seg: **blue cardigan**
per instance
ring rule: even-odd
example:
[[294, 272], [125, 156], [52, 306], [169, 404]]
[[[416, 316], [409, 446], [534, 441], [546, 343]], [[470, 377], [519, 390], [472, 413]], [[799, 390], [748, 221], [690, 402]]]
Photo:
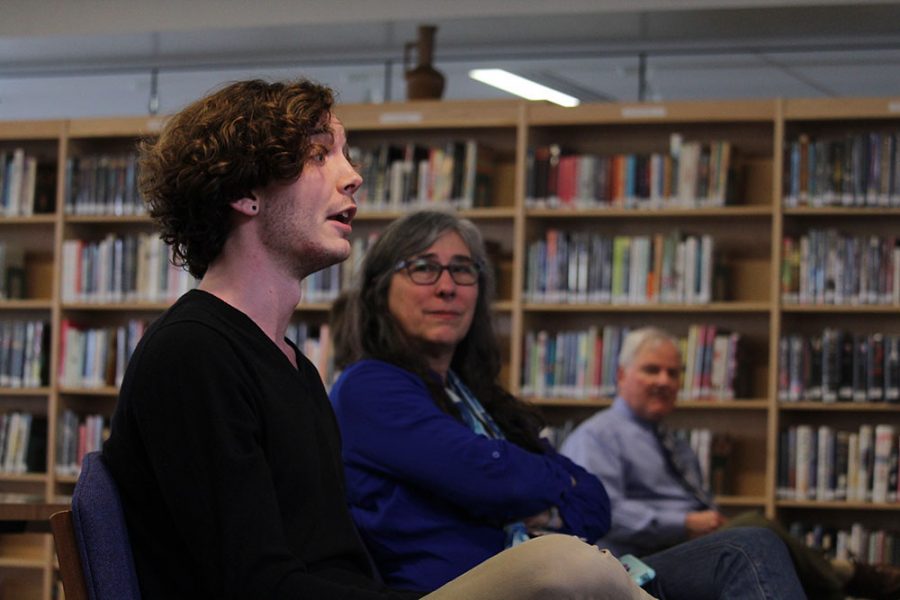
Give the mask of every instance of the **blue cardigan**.
[[413, 373], [379, 360], [362, 360], [346, 369], [332, 388], [331, 397], [342, 435], [349, 501], [354, 518], [386, 582], [393, 587], [431, 591], [504, 549], [504, 524], [557, 506], [566, 526], [563, 531], [594, 541], [606, 533], [610, 524], [610, 501], [599, 480], [548, 447], [546, 454], [531, 453], [510, 442], [475, 435], [464, 423], [437, 408], [423, 380]]

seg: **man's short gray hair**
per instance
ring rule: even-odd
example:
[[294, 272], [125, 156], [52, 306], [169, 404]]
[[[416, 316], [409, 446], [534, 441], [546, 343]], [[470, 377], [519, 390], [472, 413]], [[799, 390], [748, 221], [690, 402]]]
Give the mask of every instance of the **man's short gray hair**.
[[624, 338], [620, 351], [618, 361], [618, 366], [624, 368], [630, 365], [641, 348], [648, 344], [665, 341], [673, 344], [675, 348], [680, 350], [679, 342], [676, 338], [666, 331], [660, 328], [649, 326], [630, 331]]

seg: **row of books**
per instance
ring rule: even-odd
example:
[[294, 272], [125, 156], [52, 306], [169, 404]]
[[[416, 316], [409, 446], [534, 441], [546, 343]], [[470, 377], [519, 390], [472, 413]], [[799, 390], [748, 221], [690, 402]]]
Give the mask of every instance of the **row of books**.
[[777, 496], [782, 499], [890, 503], [898, 502], [898, 435], [894, 424], [862, 424], [857, 431], [838, 430], [828, 425], [813, 425], [805, 424], [790, 426], [779, 434]]
[[[69, 387], [88, 388], [120, 386], [129, 360], [149, 324], [147, 321], [133, 319], [123, 325], [97, 328], [83, 326], [64, 318], [61, 323], [58, 375], [61, 385]], [[313, 325], [303, 322], [296, 322], [289, 325], [286, 334], [318, 369], [324, 381], [331, 382], [334, 376], [333, 354], [329, 324]]]
[[[609, 325], [601, 327], [592, 326], [585, 330], [550, 332], [543, 330], [526, 332], [523, 362], [521, 393], [523, 397], [597, 398], [614, 396], [616, 392], [616, 375], [621, 344], [630, 329], [624, 326]], [[679, 339], [685, 369], [678, 398], [685, 400], [729, 400], [746, 391], [735, 385], [743, 385], [743, 379], [738, 377], [741, 334], [722, 330], [713, 325], [690, 325], [686, 336]]]
[[[37, 182], [38, 162], [37, 157], [28, 155], [23, 148], [16, 148], [12, 150], [0, 150], [0, 216], [30, 216], [38, 212], [35, 207]], [[37, 208], [46, 210], [45, 206]]]
[[120, 385], [128, 362], [149, 322], [139, 320], [129, 320], [125, 325], [96, 328], [80, 325], [68, 319], [63, 319], [61, 323], [58, 374], [61, 385], [70, 387], [91, 388]]
[[710, 324], [689, 325], [687, 338], [680, 338], [684, 371], [680, 398], [687, 400], [733, 400], [736, 396], [746, 394], [745, 377], [740, 377], [748, 371], [744, 368], [742, 373], [740, 368], [741, 333], [727, 331]]
[[587, 330], [575, 331], [562, 331], [552, 334], [545, 330], [526, 332], [524, 345], [521, 395], [525, 398], [559, 397], [570, 398], [587, 398], [610, 397], [616, 393], [616, 369], [619, 352], [623, 338], [629, 331], [628, 327], [608, 325], [603, 327], [591, 326]]
[[677, 231], [666, 234], [627, 236], [622, 235], [610, 236], [585, 232], [568, 232], [552, 228], [547, 230], [544, 238], [529, 243], [526, 256], [525, 299], [530, 302], [596, 303], [636, 304], [667, 303], [703, 304], [712, 301], [714, 239], [709, 235], [685, 235]]
[[704, 488], [716, 495], [726, 495], [732, 493], [731, 468], [730, 464], [735, 442], [731, 435], [724, 433], [717, 433], [708, 428], [694, 428], [690, 429], [678, 429], [673, 432], [676, 436], [686, 441], [691, 447], [699, 462]]
[[781, 292], [784, 303], [844, 305], [900, 305], [900, 247], [895, 236], [882, 237], [873, 235], [845, 235], [834, 229], [811, 229], [808, 233], [797, 238], [789, 236], [784, 238], [781, 277]]
[[66, 214], [75, 215], [115, 216], [144, 214], [146, 210], [138, 188], [138, 157], [136, 153], [102, 154], [71, 157], [66, 161], [64, 206]]
[[197, 281], [184, 269], [173, 265], [169, 260], [169, 247], [153, 233], [123, 234], [110, 234], [98, 241], [68, 239], [63, 242], [62, 255], [62, 275], [61, 295], [64, 302], [93, 302], [104, 303], [145, 301], [149, 302], [172, 301], [196, 285]]
[[21, 299], [25, 297], [25, 259], [24, 250], [20, 245], [12, 244], [0, 240], [0, 300], [9, 299]]
[[0, 321], [0, 387], [19, 388], [40, 387], [48, 384], [49, 340], [49, 323], [39, 320], [5, 319]]
[[681, 134], [672, 134], [668, 152], [643, 154], [634, 153], [605, 155], [572, 152], [556, 144], [529, 148], [526, 157], [526, 205], [531, 207], [580, 208], [614, 207], [619, 208], [648, 208], [722, 206], [734, 196], [729, 189], [732, 150], [730, 141], [685, 141]]
[[854, 523], [848, 528], [829, 527], [820, 523], [812, 524], [796, 521], [788, 526], [789, 532], [808, 546], [822, 551], [826, 558], [831, 559], [853, 560], [865, 564], [900, 564], [900, 533], [896, 530], [870, 529], [859, 523]]
[[58, 424], [56, 454], [56, 465], [55, 469], [58, 476], [75, 476], [79, 474], [84, 455], [90, 452], [100, 450], [103, 443], [109, 434], [109, 430], [102, 415], [96, 414], [91, 414], [80, 417], [70, 409], [65, 409], [59, 417]]
[[786, 143], [784, 166], [784, 202], [786, 206], [900, 206], [900, 131], [882, 130], [836, 136], [832, 135], [817, 137], [804, 133]]
[[[98, 241], [68, 239], [63, 242], [63, 276], [61, 292], [64, 302], [89, 302], [106, 303], [129, 302], [171, 302], [196, 285], [197, 281], [184, 269], [173, 265], [169, 260], [169, 247], [153, 233], [111, 234]], [[334, 300], [341, 290], [349, 286], [366, 252], [378, 235], [354, 237], [351, 247], [351, 255], [347, 260], [312, 274], [303, 280], [303, 302], [328, 302]]]
[[46, 469], [46, 445], [47, 425], [46, 418], [29, 412], [13, 411], [0, 415], [0, 472], [11, 474], [21, 474], [29, 472], [39, 472]]
[[490, 205], [494, 173], [494, 151], [472, 139], [465, 139], [432, 144], [414, 143], [399, 144], [385, 143], [373, 149], [351, 148], [351, 156], [363, 178], [363, 185], [355, 195], [361, 211], [395, 211], [440, 206], [451, 206], [461, 209]]
[[809, 335], [793, 334], [780, 337], [778, 351], [778, 400], [784, 402], [808, 401], [835, 402], [900, 402], [900, 335], [880, 333], [853, 333], [834, 328], [826, 328], [819, 334]]

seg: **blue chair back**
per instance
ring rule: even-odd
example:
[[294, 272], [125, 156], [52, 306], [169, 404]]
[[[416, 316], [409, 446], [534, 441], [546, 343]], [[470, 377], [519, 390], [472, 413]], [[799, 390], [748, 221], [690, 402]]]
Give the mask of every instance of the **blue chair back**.
[[140, 600], [139, 585], [122, 506], [117, 487], [99, 452], [92, 452], [85, 455], [72, 498], [72, 515], [76, 539], [82, 563], [89, 600]]

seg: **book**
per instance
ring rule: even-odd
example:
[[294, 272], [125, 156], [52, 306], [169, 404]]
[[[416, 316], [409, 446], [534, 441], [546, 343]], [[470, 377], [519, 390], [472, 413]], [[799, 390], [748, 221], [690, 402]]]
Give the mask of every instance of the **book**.
[[878, 503], [884, 503], [888, 501], [888, 495], [891, 461], [891, 457], [897, 442], [896, 428], [892, 425], [882, 423], [875, 426], [874, 431], [874, 446], [872, 462], [872, 472], [871, 501]]
[[857, 333], [853, 335], [854, 340], [852, 392], [852, 397], [854, 402], [866, 402], [868, 399], [867, 393], [868, 389], [867, 386], [869, 362], [869, 342], [868, 337], [864, 334]]
[[835, 434], [832, 428], [826, 425], [820, 425], [817, 430], [816, 437], [817, 444], [816, 465], [816, 485], [815, 498], [820, 501], [829, 501], [834, 499], [834, 483], [833, 479], [835, 468], [834, 458]]
[[867, 400], [871, 402], [880, 402], [884, 401], [884, 367], [885, 363], [884, 348], [884, 335], [880, 333], [874, 333], [869, 336], [868, 344], [867, 371], [867, 388], [866, 392]]
[[463, 191], [463, 205], [470, 207], [486, 207], [492, 205], [493, 183], [495, 172], [495, 153], [491, 148], [471, 139], [466, 141], [466, 156], [465, 183]]
[[823, 401], [823, 357], [822, 336], [814, 335], [808, 338], [808, 371], [805, 375], [805, 381], [804, 400], [811, 401]]
[[848, 473], [850, 461], [850, 443], [851, 433], [845, 430], [840, 430], [835, 433], [834, 454], [834, 477], [833, 496], [834, 500], [842, 501], [847, 499], [849, 480]]
[[816, 470], [816, 446], [815, 433], [811, 425], [798, 425], [796, 429], [796, 479], [793, 487], [795, 491], [795, 498], [799, 500], [811, 499], [815, 497], [816, 482], [815, 478]]
[[896, 403], [900, 402], [900, 335], [888, 335], [885, 340], [884, 367], [884, 397], [886, 402], [892, 403]]
[[855, 351], [854, 336], [847, 332], [840, 332], [840, 377], [838, 387], [838, 401], [847, 402], [854, 400], [854, 378], [855, 372], [854, 361]]
[[860, 426], [859, 431], [859, 451], [858, 470], [856, 483], [855, 500], [868, 502], [872, 501], [872, 485], [874, 470], [875, 438], [875, 434], [873, 426], [865, 424]]

